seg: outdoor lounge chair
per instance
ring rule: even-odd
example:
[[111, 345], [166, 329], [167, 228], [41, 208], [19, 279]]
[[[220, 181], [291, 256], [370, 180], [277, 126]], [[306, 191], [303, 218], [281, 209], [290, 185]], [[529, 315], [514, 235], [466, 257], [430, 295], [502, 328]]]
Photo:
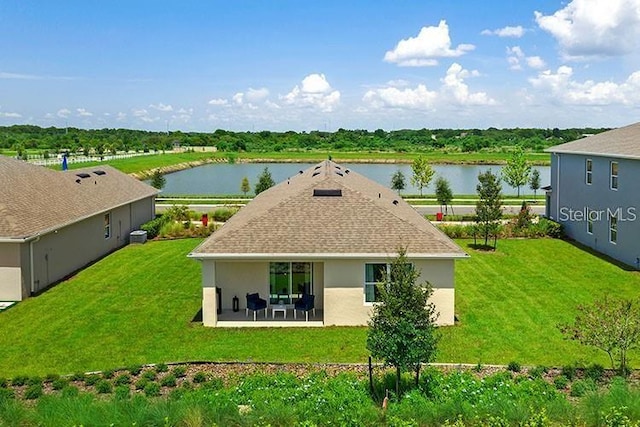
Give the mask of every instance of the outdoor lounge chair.
[[260, 298], [259, 293], [251, 293], [253, 294], [246, 293], [246, 315], [248, 316], [249, 309], [253, 311], [254, 322], [256, 319], [256, 312], [260, 310], [264, 310], [266, 319], [267, 315], [267, 303], [265, 299]]
[[306, 321], [308, 321], [308, 317], [309, 311], [313, 311], [313, 315], [315, 318], [315, 311], [314, 302], [315, 296], [310, 294], [303, 294], [302, 298], [295, 301], [294, 306], [294, 319], [296, 319], [296, 315], [298, 310], [305, 312]]

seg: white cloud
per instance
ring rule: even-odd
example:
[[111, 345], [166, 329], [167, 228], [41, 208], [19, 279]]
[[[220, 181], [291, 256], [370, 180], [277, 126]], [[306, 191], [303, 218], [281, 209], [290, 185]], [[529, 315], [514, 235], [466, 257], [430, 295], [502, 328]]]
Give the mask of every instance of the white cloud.
[[481, 32], [482, 35], [494, 35], [500, 37], [506, 37], [519, 38], [523, 36], [525, 31], [522, 26], [506, 26], [506, 27], [499, 29], [494, 30], [490, 30], [486, 29]]
[[554, 101], [572, 105], [609, 105], [614, 104], [633, 105], [640, 102], [640, 71], [633, 72], [622, 84], [609, 81], [596, 82], [592, 80], [581, 82], [573, 79], [573, 68], [566, 66], [560, 66], [555, 74], [549, 70], [539, 73], [537, 77], [528, 79], [532, 86], [540, 91], [541, 95], [549, 97]]
[[137, 109], [132, 110], [133, 117], [139, 117], [148, 116], [148, 111], [145, 109]]
[[21, 118], [22, 116], [21, 114], [13, 112], [0, 112], [0, 117], [9, 118]]
[[159, 111], [165, 112], [169, 112], [173, 111], [173, 107], [170, 105], [166, 105], [162, 103], [158, 103], [160, 104], [150, 104], [149, 107]]
[[61, 118], [67, 118], [70, 116], [71, 112], [69, 109], [64, 108], [57, 111], [56, 115]]
[[535, 69], [543, 69], [546, 65], [545, 61], [539, 56], [533, 56], [527, 57], [523, 51], [519, 46], [514, 46], [512, 47], [507, 47], [507, 60], [512, 70], [521, 70], [522, 68], [521, 62], [524, 61], [528, 67]]
[[297, 85], [286, 95], [279, 98], [289, 105], [304, 106], [318, 109], [324, 112], [331, 112], [340, 103], [340, 92], [333, 89], [327, 80], [324, 74], [310, 74], [303, 79], [300, 86]]
[[386, 52], [384, 59], [387, 62], [396, 63], [400, 66], [434, 66], [438, 64], [438, 58], [447, 57], [458, 57], [474, 49], [476, 46], [469, 44], [460, 44], [452, 50], [449, 32], [449, 28], [445, 20], [441, 20], [437, 27], [423, 27], [417, 36], [400, 40], [394, 49]]
[[244, 103], [244, 93], [240, 92], [237, 92], [232, 98], [232, 99], [236, 104], [241, 105]]
[[211, 99], [208, 103], [209, 105], [218, 106], [223, 106], [228, 104], [228, 100], [221, 98], [213, 98], [215, 99]]
[[583, 59], [587, 57], [614, 56], [626, 54], [636, 51], [639, 47], [640, 33], [640, 0], [572, 0], [571, 2], [551, 15], [544, 15], [536, 10], [535, 19], [540, 28], [551, 34], [558, 42], [565, 57], [569, 59]]
[[125, 120], [127, 116], [126, 113], [120, 112], [118, 112], [116, 116], [116, 120], [119, 121], [123, 121]]
[[425, 85], [420, 84], [414, 89], [409, 88], [399, 89], [396, 87], [388, 87], [366, 91], [362, 101], [369, 103], [372, 107], [379, 108], [387, 107], [394, 108], [419, 109], [428, 109], [433, 108], [438, 95], [436, 91], [429, 91]]
[[143, 122], [148, 123], [156, 122], [157, 121], [161, 119], [158, 117], [152, 117], [149, 115], [149, 111], [143, 108], [144, 109], [133, 109], [132, 111], [132, 115]]
[[440, 80], [442, 84], [437, 90], [430, 90], [423, 84], [419, 84], [414, 88], [399, 88], [388, 85], [382, 88], [368, 90], [363, 97], [363, 101], [373, 108], [397, 108], [426, 110], [449, 106], [453, 104], [463, 106], [488, 106], [497, 104], [495, 100], [491, 98], [484, 92], [470, 92], [468, 85], [463, 81], [467, 78], [480, 76], [478, 72], [463, 69], [461, 65], [453, 63], [447, 71], [445, 76]]
[[469, 86], [463, 81], [469, 77], [475, 77], [480, 74], [476, 71], [470, 71], [463, 69], [461, 65], [454, 62], [447, 71], [445, 76], [442, 80], [443, 84], [443, 92], [451, 95], [456, 102], [461, 105], [495, 105], [496, 101], [491, 98], [484, 92], [477, 92], [473, 93], [469, 91]]
[[265, 100], [269, 95], [269, 90], [266, 88], [261, 88], [257, 89], [249, 88], [245, 94], [245, 97], [248, 102], [253, 103], [259, 102]]
[[93, 116], [93, 113], [90, 112], [83, 108], [76, 108], [77, 116], [82, 117], [89, 117]]

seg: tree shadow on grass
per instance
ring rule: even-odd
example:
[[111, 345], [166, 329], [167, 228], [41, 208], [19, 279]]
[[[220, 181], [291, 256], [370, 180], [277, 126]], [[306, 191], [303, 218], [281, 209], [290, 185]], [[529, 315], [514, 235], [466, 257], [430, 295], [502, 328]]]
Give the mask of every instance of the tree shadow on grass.
[[478, 251], [485, 252], [497, 252], [497, 248], [490, 244], [484, 245], [486, 244], [474, 243], [468, 243], [466, 246], [471, 249]]
[[638, 272], [638, 269], [631, 266], [598, 251], [592, 248], [572, 239], [565, 237], [563, 240], [580, 250], [596, 257], [619, 268], [623, 270], [632, 272], [634, 271]]

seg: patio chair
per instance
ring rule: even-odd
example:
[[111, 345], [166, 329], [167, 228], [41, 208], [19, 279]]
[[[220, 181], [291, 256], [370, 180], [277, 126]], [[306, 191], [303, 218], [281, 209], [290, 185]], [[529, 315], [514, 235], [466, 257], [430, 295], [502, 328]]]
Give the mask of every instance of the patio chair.
[[266, 319], [267, 315], [267, 303], [265, 299], [260, 298], [259, 293], [251, 293], [253, 294], [246, 293], [246, 315], [248, 316], [249, 309], [253, 311], [253, 317], [256, 322], [256, 312], [260, 310], [264, 310]]
[[310, 294], [303, 294], [302, 298], [295, 301], [294, 306], [294, 319], [297, 319], [296, 315], [298, 310], [305, 312], [306, 321], [308, 321], [308, 317], [309, 311], [312, 311], [314, 318], [315, 316], [315, 311], [314, 302], [315, 296]]

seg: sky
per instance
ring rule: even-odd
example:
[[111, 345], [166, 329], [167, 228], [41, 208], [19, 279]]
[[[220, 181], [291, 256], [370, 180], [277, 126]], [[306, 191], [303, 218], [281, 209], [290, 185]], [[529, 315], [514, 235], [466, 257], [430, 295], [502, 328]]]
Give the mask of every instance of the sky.
[[213, 132], [217, 129], [240, 131], [334, 131], [338, 129], [515, 128], [617, 127], [640, 121], [640, 0], [484, 0], [389, 0], [303, 0], [168, 1], [162, 0], [60, 1], [0, 0], [0, 125], [31, 124], [42, 126]]

